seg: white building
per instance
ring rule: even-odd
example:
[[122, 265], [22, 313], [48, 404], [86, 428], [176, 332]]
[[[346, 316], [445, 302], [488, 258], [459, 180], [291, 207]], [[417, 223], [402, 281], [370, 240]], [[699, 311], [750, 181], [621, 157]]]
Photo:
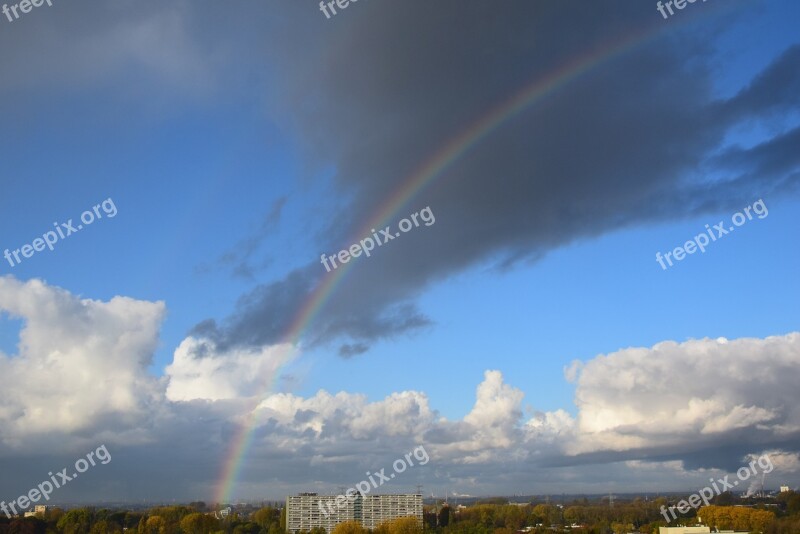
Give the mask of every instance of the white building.
[[232, 507], [228, 507], [214, 512], [214, 517], [217, 519], [222, 519], [226, 518], [231, 515], [232, 511]]
[[24, 513], [24, 517], [43, 517], [49, 508], [53, 508], [45, 505], [36, 505], [33, 511], [28, 511]]
[[366, 495], [357, 494], [349, 499], [335, 495], [318, 495], [314, 493], [301, 493], [295, 496], [287, 496], [286, 509], [286, 524], [287, 532], [294, 534], [301, 530], [308, 531], [317, 527], [323, 527], [329, 534], [340, 523], [346, 521], [359, 521], [365, 528], [372, 529], [381, 523], [402, 517], [416, 517], [421, 527], [422, 523], [422, 494]]
[[356, 519], [365, 527], [369, 529], [373, 529], [384, 522], [403, 517], [411, 516], [418, 518], [419, 525], [422, 526], [423, 517], [422, 498], [422, 494], [396, 494], [394, 495], [376, 495], [363, 497], [363, 501], [361, 509], [361, 517]]
[[788, 485], [784, 485], [780, 486], [780, 492], [782, 493], [791, 491]]

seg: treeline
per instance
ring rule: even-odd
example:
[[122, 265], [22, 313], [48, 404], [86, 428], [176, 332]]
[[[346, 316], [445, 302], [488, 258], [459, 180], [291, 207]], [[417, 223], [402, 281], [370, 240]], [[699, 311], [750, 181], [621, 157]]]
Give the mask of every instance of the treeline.
[[[445, 505], [425, 506], [423, 529], [414, 518], [403, 518], [382, 524], [370, 532], [356, 522], [346, 522], [339, 525], [330, 533], [321, 528], [299, 534], [512, 534], [525, 530], [531, 534], [539, 534], [568, 531], [575, 534], [618, 534], [634, 532], [645, 534], [658, 534], [658, 527], [668, 525], [662, 514], [662, 507], [675, 506], [675, 500], [662, 497], [652, 500], [636, 499], [632, 501], [590, 501], [584, 499], [558, 505], [539, 503], [524, 505], [500, 504], [500, 498], [456, 511]], [[66, 511], [52, 508], [41, 517], [8, 519], [0, 516], [0, 534], [203, 534], [285, 534], [285, 513], [283, 508], [266, 506], [246, 516], [235, 513], [223, 519], [217, 519], [203, 503], [192, 503], [187, 506], [158, 507], [142, 512], [83, 508]], [[786, 492], [775, 498], [762, 499], [753, 507], [735, 505], [755, 502], [741, 499], [731, 494], [721, 494], [712, 504], [691, 512], [668, 524], [702, 524], [722, 530], [739, 530], [767, 534], [800, 534], [800, 493]]]
[[727, 506], [718, 506], [713, 505], [702, 507], [698, 513], [698, 517], [702, 520], [703, 525], [719, 529], [729, 529], [741, 531], [763, 532], [775, 521], [775, 514], [770, 511], [739, 507]]
[[741, 499], [731, 494], [720, 494], [713, 505], [694, 510], [669, 522], [662, 515], [663, 509], [675, 506], [677, 499], [657, 498], [653, 500], [636, 499], [632, 501], [618, 501], [612, 504], [606, 500], [590, 502], [584, 499], [560, 505], [544, 504], [515, 505], [505, 504], [476, 504], [456, 512], [448, 507], [429, 507], [425, 516], [427, 529], [438, 534], [513, 534], [524, 529], [533, 534], [541, 534], [562, 531], [584, 534], [610, 534], [636, 532], [644, 534], [658, 534], [658, 527], [701, 524], [722, 530], [737, 530], [770, 534], [800, 534], [800, 493], [786, 492], [777, 497], [757, 501]]
[[153, 508], [145, 512], [98, 510], [91, 508], [74, 509], [66, 512], [57, 508], [48, 511], [35, 517], [8, 519], [0, 517], [0, 534], [120, 534], [124, 533], [129, 534], [284, 534], [285, 519], [281, 508], [262, 507], [249, 518], [242, 518], [235, 513], [223, 519], [218, 519], [200, 503], [192, 503], [192, 506], [170, 506]]
[[767, 527], [764, 534], [794, 534], [800, 532], [800, 493], [791, 491], [782, 493], [776, 499], [781, 506], [778, 517], [772, 524]]
[[435, 515], [439, 520], [437, 525], [430, 524], [432, 516], [426, 517], [428, 525], [439, 534], [512, 534], [526, 528], [533, 534], [552, 533], [554, 528], [571, 528], [570, 532], [592, 534], [606, 534], [614, 532], [632, 532], [636, 530], [649, 534], [659, 526], [666, 526], [666, 522], [661, 516], [659, 510], [661, 505], [666, 503], [666, 499], [651, 501], [638, 500], [627, 503], [615, 503], [613, 507], [606, 503], [590, 503], [585, 499], [560, 506], [551, 504], [512, 505], [484, 504], [475, 505], [455, 512], [447, 507], [447, 525], [443, 524], [441, 520], [442, 512]]
[[[371, 531], [365, 528], [358, 521], [348, 521], [338, 524], [333, 530], [331, 534], [423, 534], [423, 528], [415, 517], [404, 517], [382, 523]], [[314, 529], [310, 534], [316, 534], [316, 530], [325, 533], [325, 529]], [[301, 531], [297, 534], [307, 534]]]

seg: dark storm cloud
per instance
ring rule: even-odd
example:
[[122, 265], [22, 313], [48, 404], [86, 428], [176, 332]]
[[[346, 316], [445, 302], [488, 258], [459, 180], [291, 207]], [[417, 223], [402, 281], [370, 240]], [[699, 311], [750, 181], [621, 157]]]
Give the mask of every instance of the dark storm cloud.
[[[335, 185], [345, 203], [320, 228], [319, 252], [331, 255], [365, 237], [358, 231], [417, 170], [448, 142], [533, 81], [544, 80], [556, 69], [636, 32], [659, 32], [659, 36], [605, 61], [512, 118], [472, 147], [385, 223], [394, 225], [404, 216], [429, 206], [437, 218], [434, 226], [417, 228], [356, 261], [321, 311], [305, 329], [306, 343], [336, 343], [342, 351], [412, 332], [436, 322], [417, 307], [416, 298], [432, 284], [481, 263], [506, 267], [539, 259], [560, 246], [628, 227], [739, 208], [757, 198], [773, 199], [796, 190], [798, 161], [796, 132], [777, 133], [748, 148], [722, 146], [731, 129], [745, 123], [785, 116], [800, 106], [800, 45], [789, 48], [729, 100], [714, 99], [708, 40], [744, 11], [707, 5], [691, 30], [676, 19], [668, 24], [635, 2], [514, 1], [499, 9], [493, 4], [411, 1], [358, 3], [328, 21], [313, 3], [263, 3], [232, 10], [177, 1], [169, 4], [95, 3], [55, 6], [0, 36], [0, 44], [19, 52], [0, 57], [0, 69], [15, 75], [3, 78], [0, 88], [8, 93], [39, 84], [81, 88], [95, 84], [121, 89], [113, 98], [146, 103], [174, 101], [176, 109], [198, 100], [209, 105], [256, 90], [265, 95], [266, 114], [294, 138], [308, 168], [336, 168]], [[215, 338], [221, 346], [271, 344], [282, 338], [327, 273], [315, 256], [284, 277], [250, 289], [228, 317], [209, 318], [193, 330]], [[281, 200], [263, 215], [263, 225], [220, 259], [237, 276], [248, 278], [271, 260], [257, 257], [264, 238], [273, 232], [283, 204]], [[725, 174], [711, 183], [696, 176]]]
[[793, 173], [797, 173], [800, 166], [800, 128], [796, 128], [786, 133], [776, 135], [767, 141], [747, 149], [737, 147], [729, 149], [713, 160], [722, 169], [729, 169], [735, 172], [741, 172], [740, 180], [742, 189], [748, 185], [756, 192], [763, 182], [772, 183], [779, 187], [783, 185], [787, 188], [797, 188], [799, 182]]
[[797, 69], [800, 64], [800, 44], [790, 47], [760, 74], [744, 89], [729, 101], [725, 103], [724, 110], [735, 118], [756, 116], [763, 113], [782, 114], [788, 110], [795, 109], [800, 105], [800, 74]]
[[[568, 243], [628, 227], [740, 207], [755, 195], [771, 199], [796, 189], [799, 162], [796, 135], [777, 136], [729, 159], [715, 158], [732, 126], [798, 109], [798, 46], [786, 51], [729, 101], [714, 99], [705, 38], [719, 29], [711, 5], [697, 34], [664, 32], [659, 38], [603, 63], [508, 121], [464, 154], [386, 223], [395, 224], [402, 217], [429, 205], [436, 216], [436, 225], [416, 229], [359, 260], [306, 332], [311, 342], [327, 342], [341, 337], [365, 345], [431, 324], [414, 300], [430, 284], [487, 260], [503, 267], [535, 260]], [[533, 80], [544, 79], [560, 65], [659, 21], [638, 4], [619, 2], [612, 5], [571, 2], [514, 2], [499, 10], [495, 5], [446, 1], [431, 3], [409, 1], [359, 5], [330, 20], [315, 21], [304, 5], [286, 8], [288, 20], [305, 21], [315, 34], [278, 32], [269, 55], [278, 76], [273, 113], [292, 129], [313, 162], [337, 165], [336, 186], [353, 200], [335, 219], [320, 252], [331, 255], [364, 237], [355, 233], [424, 161], [471, 124]], [[233, 315], [212, 333], [226, 343], [273, 343], [280, 338], [279, 318], [298, 311], [327, 273], [315, 257], [306, 267], [248, 293]], [[710, 174], [725, 170], [731, 176], [714, 184], [692, 178], [701, 170]]]
[[[314, 277], [314, 265], [301, 270], [295, 270], [285, 279], [271, 284], [259, 286], [251, 292], [241, 297], [237, 305], [237, 312], [221, 329], [213, 319], [202, 322], [193, 329], [192, 334], [211, 338], [224, 350], [231, 346], [234, 339], [240, 344], [258, 345], [271, 343], [287, 332], [294, 316], [286, 312], [296, 310], [301, 303], [308, 300]], [[281, 311], [276, 313], [276, 308]]]
[[369, 346], [365, 344], [361, 343], [357, 343], [353, 344], [345, 344], [340, 347], [339, 351], [339, 355], [344, 358], [350, 358], [366, 352], [369, 350]]

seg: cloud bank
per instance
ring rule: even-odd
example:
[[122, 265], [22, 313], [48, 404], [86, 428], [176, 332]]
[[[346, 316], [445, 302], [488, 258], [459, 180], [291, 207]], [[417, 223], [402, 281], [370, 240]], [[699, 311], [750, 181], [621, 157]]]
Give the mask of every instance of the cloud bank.
[[[73, 497], [100, 487], [111, 498], [210, 497], [230, 438], [247, 417], [255, 421], [254, 440], [238, 493], [242, 497], [276, 496], [301, 489], [332, 491], [338, 484], [359, 478], [364, 470], [381, 468], [415, 445], [424, 445], [432, 461], [397, 483], [399, 491], [420, 482], [429, 487], [452, 487], [469, 494], [536, 492], [545, 481], [550, 491], [605, 491], [612, 470], [621, 487], [645, 490], [690, 484], [712, 470], [736, 470], [747, 455], [769, 451], [776, 460], [776, 477], [796, 484], [800, 479], [800, 414], [794, 398], [800, 372], [800, 332], [765, 338], [666, 341], [651, 347], [628, 348], [570, 364], [564, 374], [575, 386], [575, 407], [524, 416], [524, 389], [507, 383], [500, 370], [488, 370], [476, 388], [473, 408], [460, 421], [441, 417], [422, 391], [398, 391], [374, 402], [357, 392], [319, 392], [309, 397], [277, 392], [254, 398], [263, 380], [274, 380], [295, 352], [283, 346], [257, 351], [218, 351], [210, 340], [194, 339], [180, 344], [163, 378], [147, 371], [165, 312], [164, 304], [119, 297], [103, 302], [81, 298], [37, 280], [22, 283], [9, 276], [0, 279], [0, 311], [24, 320], [18, 353], [0, 355], [0, 371], [5, 380], [0, 396], [0, 464], [14, 475], [0, 483], [2, 492], [20, 492], [9, 482], [39, 477], [42, 465], [55, 465], [90, 446], [106, 442], [114, 457], [113, 468], [92, 475], [91, 488], [75, 484]], [[127, 486], [118, 480], [140, 479]]]

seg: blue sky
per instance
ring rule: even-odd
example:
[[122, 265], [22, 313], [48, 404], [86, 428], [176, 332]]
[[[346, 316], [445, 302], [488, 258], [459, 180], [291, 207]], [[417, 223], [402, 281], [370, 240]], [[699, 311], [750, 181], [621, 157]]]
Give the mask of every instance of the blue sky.
[[[75, 297], [106, 303], [117, 296], [166, 306], [151, 339], [118, 366], [151, 388], [159, 402], [138, 400], [134, 412], [189, 413], [198, 426], [210, 416], [224, 429], [242, 414], [226, 402], [253, 401], [252, 377], [241, 361], [269, 367], [287, 323], [325, 274], [318, 255], [338, 251], [422, 159], [519, 87], [516, 83], [570, 59], [566, 50], [587, 50], [618, 32], [660, 22], [640, 3], [620, 2], [582, 14], [549, 2], [539, 8], [519, 4], [520, 18], [498, 13], [495, 26], [480, 23], [486, 8], [466, 7], [462, 14], [465, 34], [446, 46], [446, 7], [390, 7], [375, 0], [327, 21], [307, 5], [243, 7], [232, 21], [215, 26], [214, 16], [184, 2], [136, 11], [132, 3], [114, 10], [57, 5], [1, 26], [0, 43], [11, 54], [0, 62], [6, 81], [0, 83], [0, 153], [3, 193], [0, 197], [0, 250], [15, 249], [111, 197], [119, 213], [105, 218], [15, 266], [0, 263], [9, 288], [0, 292], [0, 309], [8, 312], [40, 290], [11, 283], [40, 280]], [[580, 379], [567, 381], [564, 368], [606, 355], [673, 341], [753, 338], [755, 343], [797, 332], [800, 313], [798, 230], [800, 223], [797, 76], [797, 4], [787, 1], [739, 3], [731, 10], [700, 4], [662, 24], [672, 26], [660, 37], [594, 69], [500, 128], [398, 211], [395, 220], [429, 205], [438, 221], [359, 261], [302, 337], [297, 355], [276, 377], [277, 388], [313, 412], [319, 390], [365, 396], [366, 407], [406, 390], [424, 394], [436, 415], [403, 439], [438, 442], [443, 470], [465, 485], [471, 474], [456, 458], [485, 442], [437, 425], [436, 418], [476, 425], [486, 370], [500, 371], [504, 385], [524, 392], [524, 401], [489, 426], [516, 436], [530, 419], [564, 410], [578, 431], [603, 396]], [[15, 430], [0, 434], [0, 466], [26, 455], [18, 445], [32, 439], [38, 460], [66, 456], [103, 432], [103, 418], [91, 416], [43, 431], [3, 414], [34, 412], [22, 389], [0, 398], [0, 422]], [[664, 272], [654, 259], [761, 198], [770, 212]], [[37, 354], [17, 345], [22, 320], [6, 316], [0, 324], [0, 348], [7, 375], [52, 364], [60, 350]], [[190, 335], [198, 340], [224, 367], [201, 384], [177, 364], [176, 350]], [[276, 442], [282, 431], [333, 462], [336, 451], [303, 439], [296, 408], [273, 405]], [[291, 472], [275, 475], [287, 491], [313, 483], [335, 485], [347, 472], [306, 473], [299, 457]], [[797, 433], [741, 448], [741, 455], [773, 447], [786, 457], [786, 476], [798, 481]], [[678, 444], [668, 452], [644, 444], [630, 448], [630, 458], [679, 459], [702, 466], [706, 457]], [[427, 13], [419, 43], [376, 44], [376, 34], [407, 35], [401, 23], [416, 19], [415, 10]], [[217, 471], [210, 469], [168, 489], [181, 497], [212, 493]], [[608, 450], [573, 449], [547, 441], [537, 455], [574, 458], [590, 451], [623, 462]], [[490, 476], [477, 493], [544, 489]], [[739, 405], [781, 411], [747, 390], [721, 410]], [[118, 473], [135, 472], [141, 449], [123, 439], [117, 449], [131, 453]], [[103, 337], [107, 323], [86, 324], [86, 358]], [[32, 338], [59, 339], [33, 316], [39, 312], [26, 310]], [[80, 31], [83, 38], [48, 57], [45, 46]], [[158, 431], [143, 442], [158, 451], [170, 447], [171, 433]], [[694, 372], [677, 360], [673, 375], [658, 378], [677, 385]], [[214, 441], [203, 460], [218, 468], [224, 444]], [[723, 365], [719, 384], [696, 384], [686, 399], [726, 384]], [[256, 469], [240, 497], [261, 494]], [[124, 499], [147, 493], [145, 483], [116, 493]], [[563, 36], [555, 30], [566, 25], [586, 28], [580, 36]], [[341, 357], [343, 345], [363, 345], [363, 354]], [[47, 401], [64, 403], [78, 392], [65, 390]], [[792, 412], [772, 425], [790, 428], [796, 412]], [[634, 472], [618, 482], [642, 487]], [[797, 358], [796, 340], [789, 339], [785, 353]], [[145, 432], [134, 416], [127, 432]], [[227, 386], [198, 395], [208, 382]], [[499, 385], [492, 399], [514, 394]], [[318, 415], [329, 428], [339, 428], [320, 410]], [[77, 488], [76, 495], [90, 499], [92, 490]], [[451, 431], [454, 443], [434, 441]], [[427, 57], [423, 45], [441, 49]], [[58, 449], [58, 435], [71, 445]]]

